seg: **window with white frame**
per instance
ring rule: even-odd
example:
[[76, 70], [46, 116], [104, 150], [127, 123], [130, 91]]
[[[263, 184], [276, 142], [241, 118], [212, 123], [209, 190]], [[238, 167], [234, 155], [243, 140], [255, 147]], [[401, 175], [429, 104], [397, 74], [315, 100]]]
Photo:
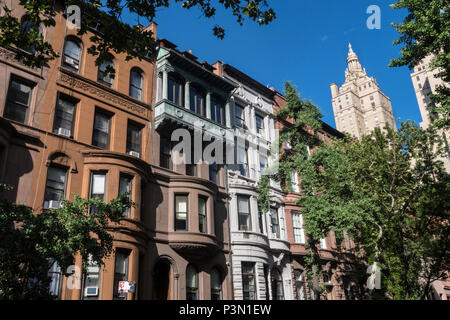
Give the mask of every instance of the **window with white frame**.
[[[129, 175], [121, 173], [119, 179], [119, 194], [127, 194], [129, 199], [131, 200], [132, 194], [132, 183], [133, 177]], [[127, 208], [127, 209], [125, 213], [125, 217], [130, 218], [131, 216], [131, 208]]]
[[175, 198], [175, 231], [187, 231], [188, 227], [187, 221], [188, 211], [188, 196], [186, 195], [176, 195]]
[[302, 214], [296, 211], [293, 211], [292, 214], [293, 224], [294, 238], [294, 242], [297, 243], [305, 243], [305, 236], [303, 218]]
[[74, 39], [66, 39], [64, 46], [63, 53], [62, 64], [64, 67], [69, 69], [75, 72], [79, 72], [80, 63], [81, 57], [81, 47], [79, 41], [78, 41]]
[[84, 277], [83, 286], [83, 300], [98, 300], [100, 292], [100, 265], [93, 260], [91, 255], [89, 255], [87, 261], [87, 267], [85, 272], [83, 276]]
[[251, 231], [252, 229], [251, 221], [250, 202], [250, 196], [238, 195], [237, 199], [238, 203], [238, 218], [239, 230], [242, 231]]
[[277, 208], [270, 208], [271, 224], [271, 228], [273, 236], [277, 237], [275, 238], [280, 238], [280, 228], [279, 221], [278, 212]]
[[259, 134], [264, 135], [264, 118], [262, 116], [258, 115], [256, 115], [256, 132]]
[[322, 238], [321, 240], [320, 238], [320, 247], [321, 249], [325, 249], [327, 248], [326, 243], [326, 238]]
[[113, 289], [113, 300], [127, 300], [127, 294], [125, 293], [119, 292], [119, 282], [124, 281], [128, 281], [128, 277], [129, 257], [130, 251], [121, 249], [116, 249], [115, 258], [114, 278]]
[[199, 217], [198, 215], [199, 223], [199, 232], [204, 233], [208, 232], [207, 231], [207, 199], [203, 197], [199, 197], [198, 200], [198, 211]]
[[235, 125], [239, 127], [244, 128], [245, 124], [245, 116], [244, 107], [241, 106], [237, 104], [235, 106]]
[[[99, 199], [104, 201], [105, 199], [106, 176], [106, 172], [102, 172], [104, 171], [98, 172], [95, 171], [91, 172], [91, 180], [90, 193], [89, 198], [92, 199]], [[96, 212], [96, 208], [94, 204], [90, 208], [89, 213], [92, 214]]]

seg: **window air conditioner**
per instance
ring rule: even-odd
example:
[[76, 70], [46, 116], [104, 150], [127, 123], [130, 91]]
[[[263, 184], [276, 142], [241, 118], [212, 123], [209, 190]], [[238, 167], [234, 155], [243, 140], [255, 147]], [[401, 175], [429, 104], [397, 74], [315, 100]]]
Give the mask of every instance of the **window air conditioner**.
[[61, 203], [60, 201], [52, 200], [48, 200], [50, 201], [45, 201], [44, 206], [47, 209], [57, 209], [61, 207]]
[[61, 135], [63, 135], [69, 137], [71, 136], [71, 130], [64, 128], [58, 128], [57, 133]]
[[85, 290], [85, 296], [87, 297], [98, 296], [99, 290], [99, 288], [97, 287], [86, 287]]
[[140, 157], [140, 153], [135, 151], [129, 151], [129, 155], [136, 157], [140, 158], [138, 157]]

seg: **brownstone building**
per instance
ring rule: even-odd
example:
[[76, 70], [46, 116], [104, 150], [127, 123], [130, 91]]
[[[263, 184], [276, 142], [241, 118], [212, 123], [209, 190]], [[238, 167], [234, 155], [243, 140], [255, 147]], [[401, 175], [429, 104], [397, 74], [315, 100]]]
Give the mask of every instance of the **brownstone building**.
[[[83, 275], [80, 287], [69, 290], [57, 266], [53, 269], [52, 293], [61, 299], [119, 299], [148, 297], [150, 293], [144, 290], [149, 273], [143, 272], [149, 266], [149, 230], [145, 225], [146, 215], [142, 208], [143, 192], [151, 192], [147, 187], [151, 182], [151, 148], [152, 106], [154, 94], [154, 63], [147, 59], [134, 59], [125, 63], [125, 55], [116, 55], [113, 60], [97, 68], [94, 63], [94, 57], [86, 53], [90, 45], [89, 34], [78, 38], [76, 31], [67, 28], [62, 2], [56, 2], [57, 11], [55, 27], [33, 26], [23, 20], [24, 32], [29, 28], [38, 28], [44, 38], [60, 53], [60, 57], [40, 69], [32, 69], [17, 62], [14, 58], [14, 49], [0, 48], [0, 181], [13, 186], [14, 190], [6, 195], [10, 200], [31, 207], [35, 213], [51, 208], [59, 208], [62, 198], [72, 200], [76, 194], [85, 198], [94, 197], [109, 201], [123, 192], [130, 192], [132, 199], [137, 205], [128, 212], [120, 225], [111, 226], [115, 251], [106, 261], [104, 268], [94, 265], [89, 266], [87, 274]], [[117, 296], [117, 285], [120, 280], [136, 281], [138, 290], [135, 296], [121, 297]], [[116, 75], [114, 79], [103, 72], [108, 63], [115, 65]], [[21, 18], [24, 9], [16, 4], [13, 13]], [[81, 257], [76, 258], [77, 265], [81, 265]], [[157, 26], [149, 25], [156, 32]]]
[[[345, 235], [341, 236], [342, 241], [337, 241], [336, 236], [332, 230], [325, 238], [320, 240], [319, 251], [323, 267], [323, 275], [320, 284], [323, 289], [320, 300], [342, 300], [357, 299], [359, 282], [355, 272], [355, 266], [351, 264], [352, 260], [349, 251], [354, 245], [350, 239]], [[285, 206], [287, 237], [290, 244], [293, 292], [295, 300], [312, 300], [316, 298], [312, 289], [305, 271], [305, 264], [304, 257], [308, 253], [305, 247], [306, 240], [305, 226], [305, 222], [301, 213], [301, 206], [296, 203], [300, 195], [300, 183], [297, 175], [294, 171], [291, 176], [293, 191], [283, 194]], [[331, 137], [342, 137], [343, 134], [324, 123], [322, 123], [322, 130], [318, 134], [319, 138], [325, 141], [330, 141]], [[286, 100], [281, 94], [277, 92], [274, 99], [274, 114], [280, 109], [286, 107]], [[275, 121], [275, 128], [281, 130], [284, 126], [288, 126], [292, 123], [292, 119], [283, 123]], [[308, 147], [308, 152], [313, 152]]]

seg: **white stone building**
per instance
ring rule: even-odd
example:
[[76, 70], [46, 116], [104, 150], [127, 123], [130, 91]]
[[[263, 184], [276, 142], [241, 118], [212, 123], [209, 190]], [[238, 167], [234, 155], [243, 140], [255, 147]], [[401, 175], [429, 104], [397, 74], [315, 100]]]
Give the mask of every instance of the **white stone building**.
[[238, 84], [230, 103], [232, 126], [237, 139], [246, 143], [235, 143], [235, 158], [240, 164], [233, 166], [228, 166], [228, 191], [230, 196], [229, 209], [229, 217], [231, 248], [232, 275], [234, 299], [239, 300], [273, 300], [278, 299], [289, 300], [293, 299], [291, 279], [290, 248], [287, 239], [284, 204], [280, 186], [272, 182], [270, 194], [270, 212], [264, 214], [258, 207], [258, 182], [264, 168], [273, 164], [279, 155], [268, 156], [268, 152], [276, 138], [273, 110], [273, 97], [275, 92], [229, 65], [218, 62], [214, 65], [223, 77]]
[[376, 127], [383, 128], [386, 124], [390, 127], [396, 129], [396, 126], [390, 99], [381, 90], [375, 78], [367, 75], [365, 68], [362, 68], [358, 57], [353, 50], [350, 44], [347, 60], [348, 66], [345, 73], [345, 82], [338, 90], [338, 85], [334, 83], [330, 85], [332, 96], [332, 103], [337, 129], [342, 132], [347, 132], [358, 138], [369, 133]]

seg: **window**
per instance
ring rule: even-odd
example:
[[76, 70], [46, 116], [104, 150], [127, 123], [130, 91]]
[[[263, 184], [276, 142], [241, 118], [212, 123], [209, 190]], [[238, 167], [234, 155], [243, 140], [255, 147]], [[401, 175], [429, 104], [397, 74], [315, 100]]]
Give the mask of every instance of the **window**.
[[128, 281], [128, 271], [129, 251], [124, 250], [116, 249], [115, 260], [114, 279], [113, 300], [126, 300], [128, 294], [119, 292], [119, 282], [124, 281]]
[[186, 300], [198, 300], [198, 273], [195, 267], [191, 265], [188, 265], [186, 272]]
[[258, 215], [259, 229], [260, 233], [264, 234], [264, 213], [258, 204]]
[[291, 181], [292, 191], [298, 193], [299, 191], [298, 177], [296, 172], [294, 171], [295, 170], [291, 171]]
[[129, 95], [134, 98], [138, 100], [142, 100], [142, 96], [143, 80], [142, 73], [139, 69], [135, 68], [133, 68], [130, 73], [130, 82]]
[[175, 198], [175, 231], [187, 231], [187, 227], [188, 203], [188, 199], [187, 195], [176, 195]]
[[264, 133], [264, 120], [262, 116], [256, 115], [256, 132], [259, 134], [263, 135]]
[[336, 233], [335, 231], [335, 236], [336, 246], [338, 251], [345, 252], [346, 248], [345, 241], [345, 237], [344, 232], [340, 233]]
[[111, 117], [108, 115], [96, 110], [94, 120], [93, 139], [92, 144], [101, 148], [105, 149], [109, 149], [110, 136], [109, 138], [110, 132], [110, 123]]
[[320, 247], [321, 249], [325, 249], [327, 248], [326, 243], [326, 238], [322, 238], [321, 240], [320, 238]]
[[182, 106], [184, 105], [183, 85], [183, 81], [180, 78], [173, 74], [170, 74], [168, 78], [168, 99], [177, 105]]
[[306, 300], [305, 288], [305, 284], [304, 277], [302, 271], [298, 270], [294, 270], [295, 285], [296, 295], [296, 299], [299, 300]]
[[238, 218], [239, 230], [242, 231], [251, 231], [252, 228], [251, 223], [251, 217], [249, 200], [250, 200], [249, 196], [238, 195]]
[[65, 196], [65, 187], [67, 171], [66, 169], [54, 167], [49, 167], [48, 169], [46, 186], [44, 198], [44, 208], [50, 208], [55, 209], [60, 207], [61, 203]]
[[209, 165], [209, 173], [210, 181], [211, 181], [217, 184], [220, 184], [220, 167], [214, 161], [214, 163]]
[[[105, 199], [106, 174], [106, 172], [91, 172], [91, 182], [90, 193], [89, 198], [94, 199], [99, 199], [104, 201]], [[89, 212], [91, 214], [95, 214], [96, 210], [95, 206], [91, 206]]]
[[275, 208], [271, 208], [270, 211], [272, 228], [272, 232], [275, 237], [276, 235], [276, 238], [280, 238], [280, 229], [278, 217], [278, 210]]
[[26, 121], [30, 105], [31, 96], [32, 88], [29, 84], [22, 80], [17, 78], [11, 78], [11, 79], [7, 95], [7, 99], [4, 113], [4, 117], [18, 122], [25, 123]]
[[224, 110], [223, 106], [221, 102], [217, 97], [213, 96], [212, 95], [210, 104], [211, 112], [211, 120], [216, 122], [220, 124], [223, 124], [224, 118]]
[[161, 137], [160, 142], [160, 151], [161, 149], [160, 156], [160, 166], [164, 168], [172, 170], [173, 166], [171, 158], [172, 143], [170, 139], [171, 138]]
[[98, 70], [98, 81], [103, 84], [109, 87], [112, 87], [113, 83], [113, 81], [110, 73], [107, 73], [107, 68], [110, 67], [114, 68], [114, 65], [112, 61], [104, 61], [100, 66]]
[[267, 166], [267, 157], [263, 156], [264, 155], [259, 155], [260, 165], [260, 175], [262, 175]]
[[374, 99], [374, 97], [372, 96], [370, 96], [370, 100], [373, 101]]
[[293, 224], [294, 238], [294, 242], [297, 243], [305, 243], [305, 235], [304, 230], [303, 215], [296, 211], [293, 211], [292, 214]]
[[240, 174], [243, 176], [247, 176], [248, 172], [248, 164], [247, 151], [245, 147], [241, 146], [240, 146], [236, 144], [237, 152], [236, 150], [237, 161], [239, 169]]
[[[40, 26], [33, 22], [29, 20], [28, 19], [26, 16], [23, 16], [21, 21], [22, 27], [22, 32], [28, 34], [36, 33], [42, 36], [41, 34], [41, 30]], [[24, 48], [21, 48], [31, 54], [35, 54], [35, 48], [33, 47], [28, 47]]]
[[127, 138], [126, 153], [139, 158], [141, 154], [141, 136], [142, 126], [136, 124], [130, 121], [128, 122], [127, 133]]
[[236, 104], [235, 107], [235, 125], [239, 127], [244, 128], [245, 124], [245, 115], [244, 108], [241, 106]]
[[73, 137], [73, 131], [74, 119], [76, 104], [73, 100], [67, 99], [64, 95], [59, 95], [56, 107], [54, 125], [53, 132], [59, 134], [69, 137]]
[[51, 266], [49, 270], [48, 275], [50, 277], [49, 292], [50, 295], [58, 299], [60, 298], [61, 293], [62, 277], [63, 279], [61, 269], [57, 262], [53, 260], [53, 261], [50, 262]]
[[211, 300], [221, 300], [222, 296], [222, 287], [221, 274], [217, 268], [213, 268], [211, 272]]
[[208, 232], [207, 231], [207, 199], [203, 198], [204, 197], [199, 197], [198, 202], [199, 218], [199, 232], [204, 233]]
[[[132, 183], [133, 177], [125, 174], [120, 174], [119, 183], [119, 194], [128, 194], [128, 197], [131, 201], [132, 197]], [[125, 213], [125, 217], [130, 218], [131, 216], [131, 208], [128, 208]]]
[[242, 262], [241, 269], [242, 267], [242, 280], [243, 296], [243, 300], [256, 300], [256, 293], [255, 272], [254, 270], [255, 264], [251, 262]]
[[88, 256], [86, 272], [84, 275], [84, 280], [83, 289], [84, 293], [83, 296], [83, 300], [98, 300], [99, 296], [100, 276], [100, 265], [95, 262], [90, 255]]
[[205, 105], [205, 95], [201, 89], [200, 89], [196, 86], [192, 84], [190, 86], [190, 110], [200, 115], [205, 116], [206, 116]]
[[272, 299], [275, 300], [284, 300], [284, 293], [282, 276], [278, 270], [274, 268], [271, 273], [272, 291]]
[[78, 41], [71, 39], [66, 39], [63, 51], [62, 64], [64, 67], [69, 69], [75, 72], [79, 72], [81, 53], [81, 47]]

